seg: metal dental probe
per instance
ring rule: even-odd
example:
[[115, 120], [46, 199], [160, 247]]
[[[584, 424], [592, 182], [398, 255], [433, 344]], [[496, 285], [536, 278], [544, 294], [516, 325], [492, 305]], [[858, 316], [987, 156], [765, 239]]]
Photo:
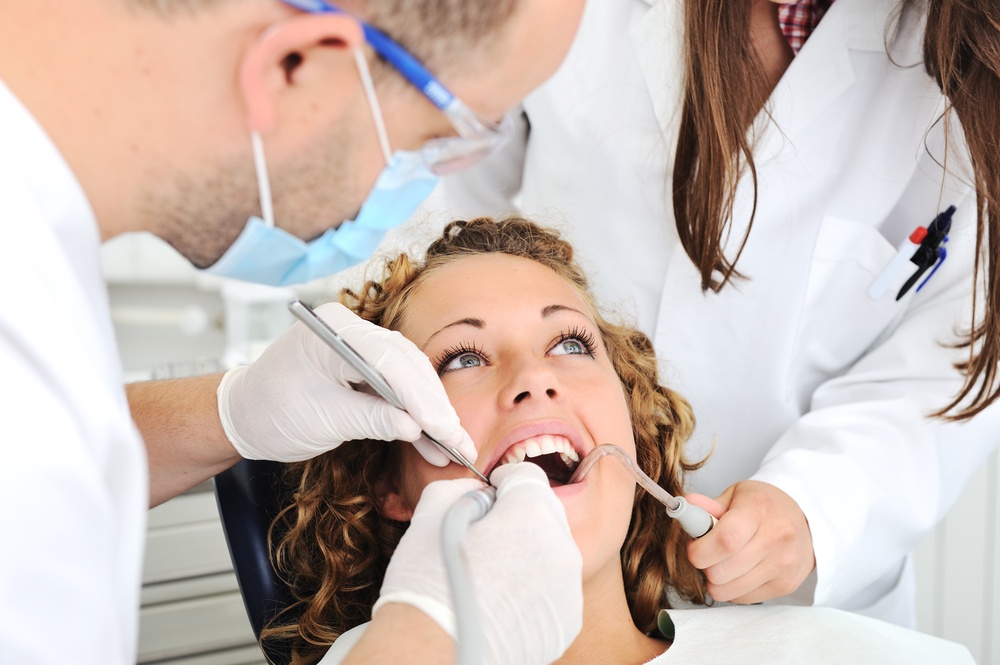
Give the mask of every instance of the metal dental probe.
[[[381, 374], [309, 307], [296, 298], [291, 298], [288, 304], [289, 310], [323, 341], [358, 372], [375, 392], [393, 406], [405, 412], [405, 407]], [[456, 449], [445, 445], [425, 432], [422, 432], [423, 436], [436, 445], [453, 461], [464, 466], [474, 473], [477, 477], [488, 485], [492, 485], [487, 477]]]
[[599, 460], [607, 456], [615, 457], [625, 468], [631, 472], [638, 484], [654, 498], [665, 506], [668, 516], [679, 521], [683, 529], [694, 538], [700, 538], [709, 532], [716, 524], [716, 519], [702, 508], [692, 505], [682, 497], [674, 497], [657, 484], [642, 471], [634, 460], [621, 447], [611, 444], [603, 444], [597, 446], [584, 457], [570, 478], [567, 484], [579, 482]]

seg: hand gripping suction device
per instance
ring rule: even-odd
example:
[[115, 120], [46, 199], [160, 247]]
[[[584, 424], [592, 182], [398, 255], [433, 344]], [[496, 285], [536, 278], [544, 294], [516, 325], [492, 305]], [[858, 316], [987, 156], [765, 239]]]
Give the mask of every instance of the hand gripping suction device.
[[636, 462], [620, 447], [612, 444], [603, 444], [595, 447], [581, 462], [570, 478], [569, 483], [579, 482], [595, 466], [598, 461], [608, 456], [614, 457], [633, 475], [638, 484], [654, 498], [665, 506], [667, 515], [679, 522], [684, 531], [694, 538], [700, 538], [709, 532], [716, 524], [716, 519], [706, 511], [689, 503], [682, 497], [674, 497], [656, 483], [640, 469]]

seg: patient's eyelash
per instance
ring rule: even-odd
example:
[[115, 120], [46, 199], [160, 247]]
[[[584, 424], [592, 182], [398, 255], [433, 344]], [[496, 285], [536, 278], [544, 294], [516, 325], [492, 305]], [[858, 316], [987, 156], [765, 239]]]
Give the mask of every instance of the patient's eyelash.
[[550, 348], [553, 348], [562, 343], [571, 340], [579, 341], [583, 345], [585, 353], [580, 355], [587, 355], [593, 358], [596, 348], [596, 340], [594, 335], [588, 330], [579, 326], [574, 327], [561, 333], [557, 339], [553, 342]]
[[478, 356], [487, 364], [491, 363], [489, 355], [485, 353], [484, 348], [473, 343], [466, 342], [445, 349], [442, 353], [434, 358], [433, 365], [439, 375], [447, 371], [455, 371], [446, 369], [447, 365], [457, 358], [465, 354], [473, 354]]

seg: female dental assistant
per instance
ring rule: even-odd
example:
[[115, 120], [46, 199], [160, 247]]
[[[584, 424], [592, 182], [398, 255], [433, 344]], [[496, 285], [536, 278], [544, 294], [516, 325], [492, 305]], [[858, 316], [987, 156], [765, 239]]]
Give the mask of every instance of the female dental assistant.
[[[742, 603], [767, 601], [835, 606], [908, 626], [915, 625], [912, 550], [952, 505], [970, 475], [997, 444], [1000, 410], [993, 406], [963, 424], [926, 417], [951, 402], [964, 383], [954, 365], [969, 353], [952, 347], [970, 321], [975, 233], [975, 193], [962, 180], [960, 133], [952, 129], [946, 174], [942, 94], [922, 66], [922, 19], [912, 7], [895, 23], [896, 0], [803, 1], [781, 11], [812, 18], [792, 45], [780, 36], [778, 8], [766, 0], [752, 0], [752, 34], [771, 91], [751, 133], [757, 185], [743, 172], [732, 203], [732, 224], [721, 248], [740, 273], [715, 293], [686, 252], [677, 229], [671, 183], [691, 184], [673, 172], [677, 145], [692, 128], [682, 123], [685, 94], [685, 9], [709, 5], [701, 0], [591, 0], [569, 58], [554, 77], [525, 101], [525, 139], [477, 170], [446, 180], [444, 194], [453, 214], [505, 214], [514, 199], [520, 212], [564, 225], [602, 299], [632, 310], [665, 359], [666, 382], [690, 398], [698, 422], [692, 454], [711, 454], [708, 464], [691, 478], [696, 490], [718, 498], [717, 510], [727, 509], [714, 532], [690, 546], [689, 557], [708, 577], [714, 598]], [[868, 295], [905, 240], [951, 205], [957, 206], [948, 240], [927, 251], [946, 249], [947, 259], [919, 291], [930, 270], [896, 299], [918, 267], [908, 262], [888, 276], [889, 287]], [[706, 236], [693, 233], [686, 242], [696, 254]]]

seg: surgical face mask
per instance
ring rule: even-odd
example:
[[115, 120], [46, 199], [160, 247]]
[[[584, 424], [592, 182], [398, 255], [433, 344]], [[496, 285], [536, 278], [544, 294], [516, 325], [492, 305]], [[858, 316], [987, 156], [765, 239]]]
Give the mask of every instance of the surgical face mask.
[[355, 51], [355, 57], [370, 106], [383, 153], [387, 163], [354, 220], [348, 220], [311, 241], [306, 242], [275, 226], [272, 200], [262, 141], [255, 131], [251, 136], [263, 217], [251, 217], [240, 235], [218, 261], [203, 271], [209, 274], [278, 286], [299, 283], [330, 275], [369, 258], [388, 230], [407, 220], [437, 185], [438, 178], [426, 166], [420, 152], [398, 151], [391, 153], [382, 115], [366, 61], [360, 51]]

